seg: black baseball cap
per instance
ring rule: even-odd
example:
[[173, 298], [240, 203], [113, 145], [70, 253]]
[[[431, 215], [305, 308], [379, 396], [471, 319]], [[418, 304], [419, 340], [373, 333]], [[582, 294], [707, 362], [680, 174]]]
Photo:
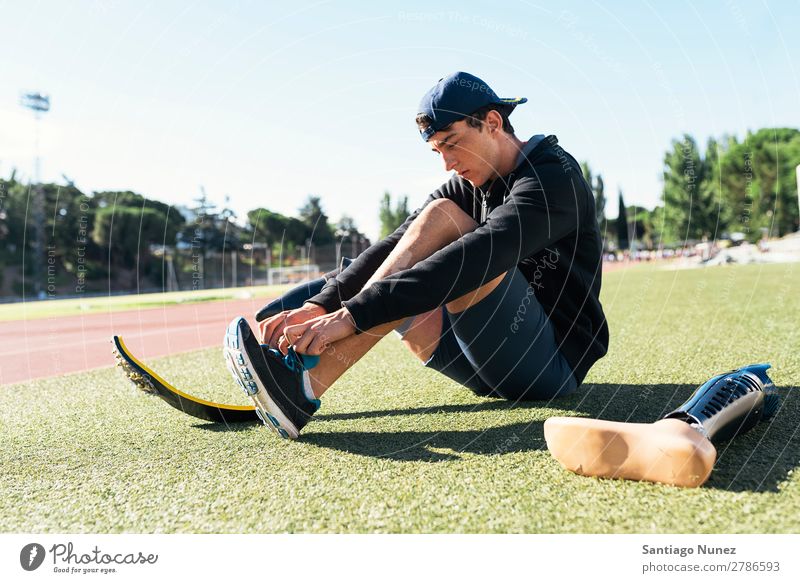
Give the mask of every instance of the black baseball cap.
[[527, 102], [527, 98], [522, 97], [510, 98], [501, 98], [483, 81], [477, 77], [465, 72], [457, 72], [443, 78], [423, 96], [418, 109], [418, 115], [425, 114], [433, 120], [430, 126], [420, 132], [423, 140], [427, 142], [435, 133], [444, 129], [453, 123], [462, 119], [484, 106], [492, 104], [504, 104], [511, 105], [513, 109], [517, 105]]

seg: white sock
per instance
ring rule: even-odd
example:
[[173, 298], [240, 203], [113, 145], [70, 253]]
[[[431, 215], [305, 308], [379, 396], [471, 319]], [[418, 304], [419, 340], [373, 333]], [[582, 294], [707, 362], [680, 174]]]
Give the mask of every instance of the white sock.
[[302, 374], [302, 380], [303, 390], [304, 394], [309, 401], [315, 400], [316, 398], [311, 387], [310, 377], [308, 371], [304, 370]]

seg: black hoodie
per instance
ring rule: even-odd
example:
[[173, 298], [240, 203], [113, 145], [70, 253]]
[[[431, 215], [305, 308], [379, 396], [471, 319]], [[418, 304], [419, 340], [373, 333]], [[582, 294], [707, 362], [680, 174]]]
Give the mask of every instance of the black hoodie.
[[[358, 333], [381, 324], [424, 313], [458, 298], [492, 280], [516, 265], [525, 276], [535, 295], [553, 324], [561, 352], [572, 367], [576, 380], [580, 385], [592, 364], [607, 353], [608, 328], [599, 298], [601, 284], [602, 244], [596, 217], [593, 195], [576, 160], [559, 146], [556, 137], [551, 135], [536, 144], [509, 175], [498, 178], [477, 189], [457, 175], [436, 190], [397, 230], [359, 255], [351, 265], [334, 279], [328, 281], [320, 293], [309, 300], [331, 312], [345, 306], [355, 321]], [[410, 224], [428, 203], [439, 198], [449, 198], [480, 224], [477, 228], [409, 268], [362, 289], [366, 282], [388, 256]], [[485, 203], [485, 221], [480, 214]]]

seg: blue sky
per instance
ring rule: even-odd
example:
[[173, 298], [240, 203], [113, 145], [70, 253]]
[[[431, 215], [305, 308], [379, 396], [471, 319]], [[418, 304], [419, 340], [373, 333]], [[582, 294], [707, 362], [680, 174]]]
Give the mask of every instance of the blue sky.
[[672, 139], [688, 131], [700, 140], [767, 126], [798, 126], [800, 103], [799, 40], [800, 3], [794, 2], [639, 2], [406, 2], [397, 4], [360, 2], [111, 2], [0, 2], [0, 17], [4, 25], [0, 68], [0, 176], [7, 177], [13, 166], [26, 176], [33, 172], [33, 117], [18, 105], [21, 92], [39, 89], [52, 95], [52, 110], [42, 122], [43, 178], [63, 182], [62, 173], [84, 190], [130, 189], [173, 204], [188, 204], [202, 184], [215, 202], [222, 203], [226, 193], [239, 214], [258, 206], [293, 215], [309, 193], [319, 194], [332, 221], [347, 213], [374, 239], [378, 231], [377, 204], [384, 190], [408, 195], [413, 208], [448, 177], [439, 160], [420, 139], [413, 122], [420, 96], [444, 74], [463, 69], [484, 78], [501, 96], [526, 96], [530, 101], [516, 110], [511, 119], [523, 139], [535, 133], [557, 134], [563, 147], [605, 177], [610, 217], [616, 214], [616, 188], [623, 188], [627, 203], [653, 207], [660, 197], [662, 158]]

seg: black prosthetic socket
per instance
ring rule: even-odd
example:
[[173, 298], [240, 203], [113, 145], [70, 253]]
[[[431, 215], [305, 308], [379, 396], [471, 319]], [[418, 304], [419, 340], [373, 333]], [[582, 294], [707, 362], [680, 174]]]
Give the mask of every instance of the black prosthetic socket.
[[324, 285], [330, 278], [335, 277], [343, 270], [353, 262], [350, 258], [342, 257], [340, 268], [331, 271], [316, 279], [300, 284], [285, 294], [269, 303], [256, 313], [256, 321], [262, 321], [271, 316], [286, 310], [291, 310], [299, 308], [309, 299], [319, 293]]
[[716, 376], [700, 386], [686, 402], [664, 417], [678, 419], [688, 423], [715, 444], [732, 438], [748, 431], [760, 421], [770, 418], [776, 412], [779, 398], [776, 388], [766, 373], [770, 364], [754, 364]]

